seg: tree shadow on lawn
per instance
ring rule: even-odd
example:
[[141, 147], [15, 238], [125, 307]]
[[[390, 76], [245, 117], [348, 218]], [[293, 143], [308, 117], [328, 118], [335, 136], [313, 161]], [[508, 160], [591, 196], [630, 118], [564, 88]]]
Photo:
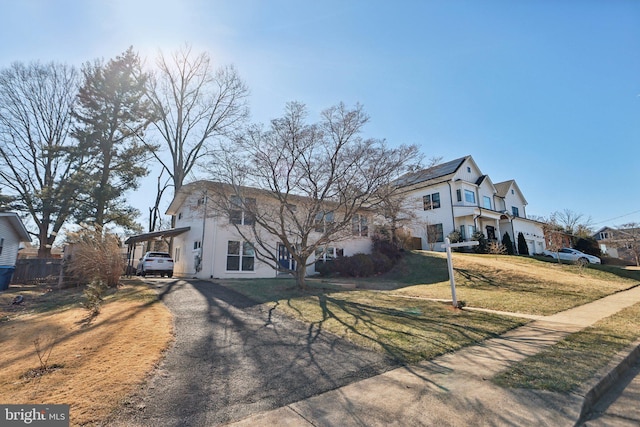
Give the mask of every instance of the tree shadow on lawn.
[[310, 332], [310, 325], [280, 314], [258, 304], [242, 294], [214, 283], [194, 280], [173, 283], [164, 290], [163, 299], [173, 312], [176, 331], [176, 343], [160, 369], [169, 372], [166, 377], [156, 376], [145, 402], [149, 412], [144, 416], [163, 421], [165, 416], [176, 417], [185, 424], [198, 425], [214, 425], [240, 419], [254, 412], [276, 408], [363, 379], [376, 375], [398, 366], [398, 362], [384, 354], [361, 348], [332, 334], [321, 331]]

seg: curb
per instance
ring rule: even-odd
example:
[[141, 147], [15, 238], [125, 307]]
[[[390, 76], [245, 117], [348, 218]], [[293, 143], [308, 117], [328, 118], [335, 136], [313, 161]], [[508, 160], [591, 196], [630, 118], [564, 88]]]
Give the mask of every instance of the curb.
[[585, 418], [593, 409], [595, 405], [611, 388], [625, 373], [628, 369], [640, 361], [640, 339], [631, 345], [627, 350], [618, 354], [614, 361], [601, 371], [603, 374], [587, 391], [585, 395], [579, 417], [574, 426], [578, 426], [583, 425]]

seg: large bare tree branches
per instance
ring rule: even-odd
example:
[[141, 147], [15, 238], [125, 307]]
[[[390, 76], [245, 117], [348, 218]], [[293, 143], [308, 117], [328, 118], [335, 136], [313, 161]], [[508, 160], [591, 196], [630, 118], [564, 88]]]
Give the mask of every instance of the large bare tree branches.
[[[317, 251], [351, 236], [354, 218], [360, 222], [360, 215], [372, 214], [380, 202], [379, 191], [389, 191], [393, 180], [402, 174], [419, 155], [416, 146], [388, 147], [383, 140], [365, 139], [359, 135], [369, 118], [358, 104], [354, 109], [341, 104], [323, 111], [320, 122], [308, 124], [305, 105], [298, 103], [289, 103], [283, 117], [273, 120], [269, 127], [253, 126], [230, 146], [211, 168], [215, 174], [214, 179], [225, 184], [214, 198], [223, 214], [231, 215], [239, 207], [252, 218], [252, 227], [239, 225], [235, 228], [247, 241], [255, 242], [256, 257], [279, 267], [277, 250], [279, 245], [284, 245], [295, 261], [295, 270], [291, 271], [300, 287], [304, 287], [306, 270]], [[262, 189], [258, 193], [251, 188]]]
[[58, 232], [73, 210], [76, 192], [79, 182], [76, 174], [84, 159], [68, 136], [71, 124], [71, 110], [78, 86], [78, 72], [73, 68], [62, 64], [16, 63], [0, 72], [0, 182], [13, 195], [18, 196], [23, 211], [27, 212], [37, 227], [37, 237], [40, 243], [39, 256], [47, 257]]
[[213, 143], [214, 138], [228, 137], [238, 130], [248, 115], [248, 108], [246, 102], [248, 90], [233, 66], [214, 69], [208, 53], [195, 54], [188, 45], [166, 57], [162, 52], [157, 59], [157, 71], [148, 86], [148, 95], [159, 117], [154, 124], [163, 142], [164, 147], [169, 151], [171, 158], [168, 162], [159, 153], [155, 156], [173, 180], [176, 193], [180, 189], [186, 177], [202, 157], [212, 153], [214, 148]]

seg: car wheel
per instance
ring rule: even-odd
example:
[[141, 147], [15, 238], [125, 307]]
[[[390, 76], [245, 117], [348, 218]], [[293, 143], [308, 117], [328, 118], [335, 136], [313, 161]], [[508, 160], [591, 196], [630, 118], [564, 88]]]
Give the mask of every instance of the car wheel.
[[172, 278], [173, 274], [173, 271], [172, 271], [168, 272], [168, 273], [167, 277]]
[[578, 259], [577, 262], [580, 266], [585, 266], [589, 264], [589, 262], [587, 258], [582, 257]]
[[161, 272], [160, 275], [161, 278], [164, 278], [165, 274], [166, 273]]
[[146, 277], [146, 273], [144, 269], [142, 269], [140, 273], [140, 276], [145, 277]]

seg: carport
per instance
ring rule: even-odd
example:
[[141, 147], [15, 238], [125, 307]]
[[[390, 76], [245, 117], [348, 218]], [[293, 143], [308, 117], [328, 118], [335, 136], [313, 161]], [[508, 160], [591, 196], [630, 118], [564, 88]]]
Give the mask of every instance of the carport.
[[189, 231], [191, 227], [182, 227], [180, 228], [176, 228], [145, 233], [130, 236], [125, 242], [127, 245], [127, 276], [129, 277], [133, 268], [133, 264], [135, 251], [135, 245], [139, 242], [144, 242], [168, 237], [172, 237], [180, 234]]

